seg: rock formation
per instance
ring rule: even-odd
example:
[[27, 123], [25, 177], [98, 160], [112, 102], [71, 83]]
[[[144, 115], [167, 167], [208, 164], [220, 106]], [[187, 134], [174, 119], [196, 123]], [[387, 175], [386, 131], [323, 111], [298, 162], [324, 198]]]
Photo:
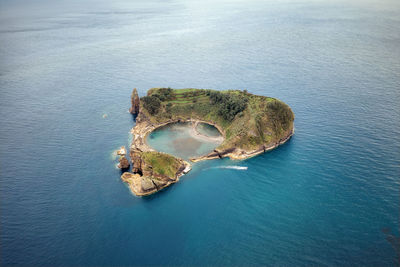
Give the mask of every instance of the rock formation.
[[119, 162], [118, 167], [121, 169], [125, 169], [129, 168], [130, 164], [128, 160], [125, 156], [122, 156], [119, 158]]
[[[131, 153], [132, 165], [132, 172], [126, 172], [122, 174], [121, 178], [124, 182], [128, 183], [130, 188], [131, 192], [138, 196], [143, 196], [152, 194], [170, 185], [179, 181], [180, 176], [186, 173], [190, 170], [190, 164], [182, 159], [176, 159], [177, 164], [179, 166], [174, 173], [167, 175], [158, 173], [157, 168], [153, 168], [152, 163], [145, 160], [144, 154], [145, 152], [135, 151], [137, 152]], [[152, 152], [155, 153], [161, 153], [159, 152]]]
[[122, 147], [118, 150], [117, 151], [117, 155], [124, 156], [126, 155], [126, 148], [124, 146], [120, 146]]
[[134, 88], [132, 93], [131, 96], [131, 108], [129, 110], [130, 113], [136, 115], [139, 113], [140, 105], [140, 101], [137, 90], [138, 89]]
[[138, 175], [140, 174], [129, 173], [131, 172], [126, 172], [122, 174], [121, 178], [124, 182], [128, 183], [131, 192], [138, 196], [148, 195], [153, 193], [157, 191], [157, 189], [155, 185], [150, 178], [143, 176]]
[[130, 155], [131, 160], [132, 164], [132, 171], [133, 173], [137, 173], [141, 175], [143, 174], [142, 167], [142, 162], [139, 151], [135, 151], [135, 150], [131, 148]]

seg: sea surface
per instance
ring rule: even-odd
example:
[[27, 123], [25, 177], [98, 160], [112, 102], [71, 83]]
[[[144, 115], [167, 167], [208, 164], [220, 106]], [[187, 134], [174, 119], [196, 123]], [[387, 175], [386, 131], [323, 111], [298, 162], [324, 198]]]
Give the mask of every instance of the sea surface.
[[[102, 266], [155, 265], [192, 266], [216, 265], [255, 266], [395, 266], [398, 262], [394, 240], [399, 237], [400, 163], [400, 1], [351, 0], [209, 1], [182, 0], [48, 1], [0, 0], [0, 266]], [[295, 113], [295, 134], [289, 142], [273, 151], [244, 161], [218, 160], [196, 163], [190, 173], [182, 177], [180, 182], [152, 196], [140, 198], [133, 196], [120, 178], [113, 152], [122, 145], [129, 146], [131, 138], [129, 131], [136, 124], [128, 111], [132, 89], [136, 87], [142, 97], [150, 87], [168, 87], [177, 88], [246, 89], [251, 93], [275, 97], [289, 104]]]

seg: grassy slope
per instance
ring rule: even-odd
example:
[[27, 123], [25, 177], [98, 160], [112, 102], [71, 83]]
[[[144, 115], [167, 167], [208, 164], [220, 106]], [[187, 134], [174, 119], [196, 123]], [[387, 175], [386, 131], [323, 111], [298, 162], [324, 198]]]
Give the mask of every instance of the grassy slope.
[[144, 160], [147, 165], [152, 167], [152, 172], [161, 175], [165, 175], [169, 177], [174, 177], [178, 170], [180, 166], [180, 163], [178, 159], [170, 155], [164, 153], [156, 152], [143, 152], [141, 156], [142, 156], [142, 160]]
[[[218, 105], [212, 105], [206, 89], [197, 89], [189, 88], [187, 89], [173, 89], [169, 99], [161, 102], [161, 106], [159, 112], [154, 115], [150, 115], [141, 102], [141, 111], [154, 123], [164, 122], [171, 119], [201, 119], [213, 122], [219, 125], [225, 132], [225, 140], [217, 149], [223, 149], [235, 147], [247, 150], [257, 149], [263, 144], [270, 144], [275, 142], [284, 137], [293, 126], [294, 115], [290, 108], [283, 102], [273, 98], [254, 95], [238, 90], [219, 91], [225, 94], [234, 94], [248, 99], [247, 108], [243, 111], [236, 115], [233, 121], [228, 121], [218, 114]], [[159, 88], [153, 88], [148, 91], [148, 96], [158, 94]]]

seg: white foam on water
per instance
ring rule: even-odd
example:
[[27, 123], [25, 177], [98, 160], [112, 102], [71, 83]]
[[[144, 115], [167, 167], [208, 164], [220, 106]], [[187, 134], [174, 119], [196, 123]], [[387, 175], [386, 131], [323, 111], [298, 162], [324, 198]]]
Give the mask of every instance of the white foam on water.
[[114, 150], [111, 154], [110, 152], [110, 157], [112, 161], [118, 160], [117, 159], [117, 155], [118, 157], [117, 152], [117, 150]]
[[242, 170], [246, 170], [249, 168], [246, 166], [216, 166], [218, 167], [213, 167], [209, 169], [227, 169]]

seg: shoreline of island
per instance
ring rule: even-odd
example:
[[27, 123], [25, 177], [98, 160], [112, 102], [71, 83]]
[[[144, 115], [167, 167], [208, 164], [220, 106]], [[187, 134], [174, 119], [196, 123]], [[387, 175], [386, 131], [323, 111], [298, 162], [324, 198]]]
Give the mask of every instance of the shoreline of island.
[[[204, 123], [212, 126], [216, 128], [221, 133], [221, 137], [225, 140], [225, 134], [221, 127], [216, 124], [216, 123], [203, 120], [193, 119], [178, 119], [165, 122], [158, 124], [153, 124], [142, 126], [138, 123], [131, 129], [131, 133], [133, 137], [131, 148], [132, 149], [140, 148], [138, 149], [142, 152], [149, 151], [157, 151], [150, 146], [147, 142], [147, 138], [149, 134], [156, 130], [160, 128], [165, 127], [171, 124], [182, 123]], [[270, 151], [287, 142], [294, 134], [294, 127], [286, 137], [281, 139], [277, 142], [268, 147], [262, 146], [257, 149], [251, 151], [247, 151], [236, 147], [229, 148], [222, 150], [218, 150], [216, 149], [208, 154], [197, 157], [190, 158], [190, 162], [196, 162], [206, 160], [210, 160], [220, 158], [228, 157], [232, 160], [244, 160], [266, 152]], [[140, 129], [144, 128], [146, 130], [143, 132], [134, 131], [139, 128]], [[210, 138], [208, 136], [202, 135], [206, 138]]]
[[[139, 150], [141, 152], [156, 151], [155, 149], [149, 146], [146, 140], [149, 134], [158, 129], [176, 123], [204, 123], [216, 127], [224, 139], [224, 133], [220, 127], [215, 123], [202, 120], [189, 119], [185, 120], [178, 119], [180, 120], [173, 120], [158, 124], [150, 124], [147, 122], [138, 122], [131, 130], [133, 138], [130, 149], [130, 151], [135, 151]], [[193, 165], [182, 159], [174, 157], [182, 161], [185, 167], [180, 169], [180, 171], [176, 174], [175, 179], [169, 179], [168, 182], [160, 186], [153, 183], [149, 185], [139, 174], [125, 172], [121, 177], [124, 182], [128, 183], [129, 188], [132, 193], [137, 196], [146, 196], [157, 192], [179, 181], [181, 177], [189, 172]], [[246, 151], [235, 148], [226, 149], [221, 151], [215, 150], [209, 154], [189, 159], [193, 163], [206, 160], [218, 159], [228, 157], [232, 160], [245, 160], [274, 149], [279, 146], [287, 142], [291, 138], [294, 133], [294, 129], [288, 136], [279, 142], [269, 147], [262, 148], [251, 151]], [[158, 153], [167, 154], [167, 153], [157, 151], [158, 152]]]
[[[132, 168], [131, 172], [124, 172], [121, 177], [123, 181], [128, 183], [131, 192], [138, 197], [152, 194], [165, 188], [174, 183], [178, 182], [179, 178], [191, 170], [191, 163], [182, 159], [169, 154], [157, 151], [147, 144], [147, 136], [159, 128], [176, 123], [191, 123], [194, 137], [216, 140], [216, 138], [201, 134], [196, 128], [199, 123], [204, 123], [215, 127], [221, 134], [220, 144], [211, 152], [205, 155], [188, 159], [193, 163], [201, 161], [228, 157], [232, 160], [244, 160], [272, 150], [287, 142], [294, 135], [294, 114], [288, 106], [277, 99], [254, 95], [236, 90], [221, 93], [217, 91], [200, 89], [181, 89], [183, 93], [178, 89], [162, 88], [154, 88], [148, 91], [147, 96], [140, 99], [135, 88], [132, 94], [132, 106], [129, 111], [136, 116], [136, 125], [131, 129], [132, 139], [129, 151]], [[238, 94], [247, 97], [247, 101], [253, 103], [251, 107], [246, 104], [242, 112], [229, 121], [223, 120], [223, 127], [213, 120], [205, 120], [204, 116], [197, 114], [193, 117], [187, 117], [190, 113], [183, 112], [180, 108], [189, 105], [192, 109], [199, 105], [197, 99], [202, 100], [208, 96], [211, 100], [212, 94], [230, 98], [229, 102], [236, 101], [239, 106], [244, 103], [235, 98]], [[162, 104], [164, 112], [156, 116], [153, 112], [153, 101], [143, 104], [141, 100], [148, 101], [150, 97], [156, 103], [162, 99], [167, 104]], [[207, 115], [208, 118], [214, 118], [220, 122], [222, 114], [215, 117], [215, 110], [212, 106], [208, 114], [214, 114], [213, 116]], [[174, 94], [172, 100], [160, 95], [161, 89], [163, 93]], [[238, 132], [238, 122], [243, 132], [239, 135], [232, 135], [232, 129]], [[267, 123], [273, 114], [278, 114], [272, 125]], [[177, 110], [169, 114], [165, 109], [171, 108], [177, 105]], [[251, 125], [245, 114], [249, 114], [256, 123]], [[265, 118], [254, 117], [254, 110]], [[255, 137], [262, 138], [254, 144]], [[265, 116], [263, 112], [272, 112]], [[261, 110], [263, 104], [266, 111]], [[172, 101], [178, 98], [178, 102]], [[279, 111], [285, 113], [275, 113]], [[282, 114], [287, 117], [282, 118]]]

